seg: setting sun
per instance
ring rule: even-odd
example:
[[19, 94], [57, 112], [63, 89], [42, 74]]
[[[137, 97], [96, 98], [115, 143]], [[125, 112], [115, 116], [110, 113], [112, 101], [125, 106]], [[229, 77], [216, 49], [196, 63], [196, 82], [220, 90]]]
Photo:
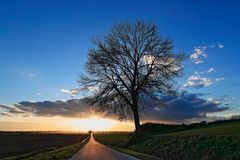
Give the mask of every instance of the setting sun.
[[114, 126], [117, 122], [114, 120], [104, 118], [100, 118], [95, 116], [93, 117], [92, 117], [84, 119], [74, 120], [70, 120], [70, 122], [68, 122], [68, 126], [69, 125], [75, 129], [78, 130], [87, 131], [91, 130], [95, 131], [99, 131], [108, 130]]

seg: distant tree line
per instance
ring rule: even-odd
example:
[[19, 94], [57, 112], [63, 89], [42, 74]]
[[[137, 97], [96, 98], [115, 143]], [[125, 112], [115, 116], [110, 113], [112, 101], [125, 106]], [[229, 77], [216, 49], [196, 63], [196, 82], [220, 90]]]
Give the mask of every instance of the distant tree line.
[[94, 134], [131, 134], [134, 132], [132, 131], [93, 131]]

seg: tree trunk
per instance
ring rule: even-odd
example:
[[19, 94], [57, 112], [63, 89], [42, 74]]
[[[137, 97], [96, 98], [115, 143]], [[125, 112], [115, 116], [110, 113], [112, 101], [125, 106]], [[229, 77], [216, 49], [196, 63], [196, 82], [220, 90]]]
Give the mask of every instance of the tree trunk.
[[136, 98], [133, 99], [133, 104], [132, 109], [134, 118], [135, 130], [136, 135], [137, 134], [141, 132], [140, 119], [138, 109], [138, 103]]
[[140, 122], [139, 118], [139, 114], [137, 110], [135, 113], [134, 111], [134, 119], [135, 129], [135, 133], [140, 133], [141, 131]]

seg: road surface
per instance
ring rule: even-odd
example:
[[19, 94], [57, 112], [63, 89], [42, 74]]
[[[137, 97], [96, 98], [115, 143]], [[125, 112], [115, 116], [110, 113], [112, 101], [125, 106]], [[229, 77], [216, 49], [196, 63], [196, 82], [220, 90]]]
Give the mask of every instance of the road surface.
[[89, 142], [81, 149], [74, 155], [68, 160], [140, 160], [136, 158], [125, 154], [115, 150], [106, 146], [101, 144], [94, 140], [93, 136], [91, 135]]

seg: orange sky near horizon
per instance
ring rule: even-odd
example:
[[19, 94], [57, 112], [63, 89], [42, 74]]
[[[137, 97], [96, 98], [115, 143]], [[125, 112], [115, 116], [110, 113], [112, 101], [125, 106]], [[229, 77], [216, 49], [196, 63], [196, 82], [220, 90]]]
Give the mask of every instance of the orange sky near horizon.
[[123, 121], [121, 122], [116, 120], [93, 116], [87, 118], [79, 119], [74, 118], [52, 117], [35, 117], [31, 116], [33, 117], [0, 117], [0, 130], [3, 131], [87, 131], [91, 130], [96, 131], [132, 131], [134, 130], [134, 126], [132, 122], [127, 121]]

